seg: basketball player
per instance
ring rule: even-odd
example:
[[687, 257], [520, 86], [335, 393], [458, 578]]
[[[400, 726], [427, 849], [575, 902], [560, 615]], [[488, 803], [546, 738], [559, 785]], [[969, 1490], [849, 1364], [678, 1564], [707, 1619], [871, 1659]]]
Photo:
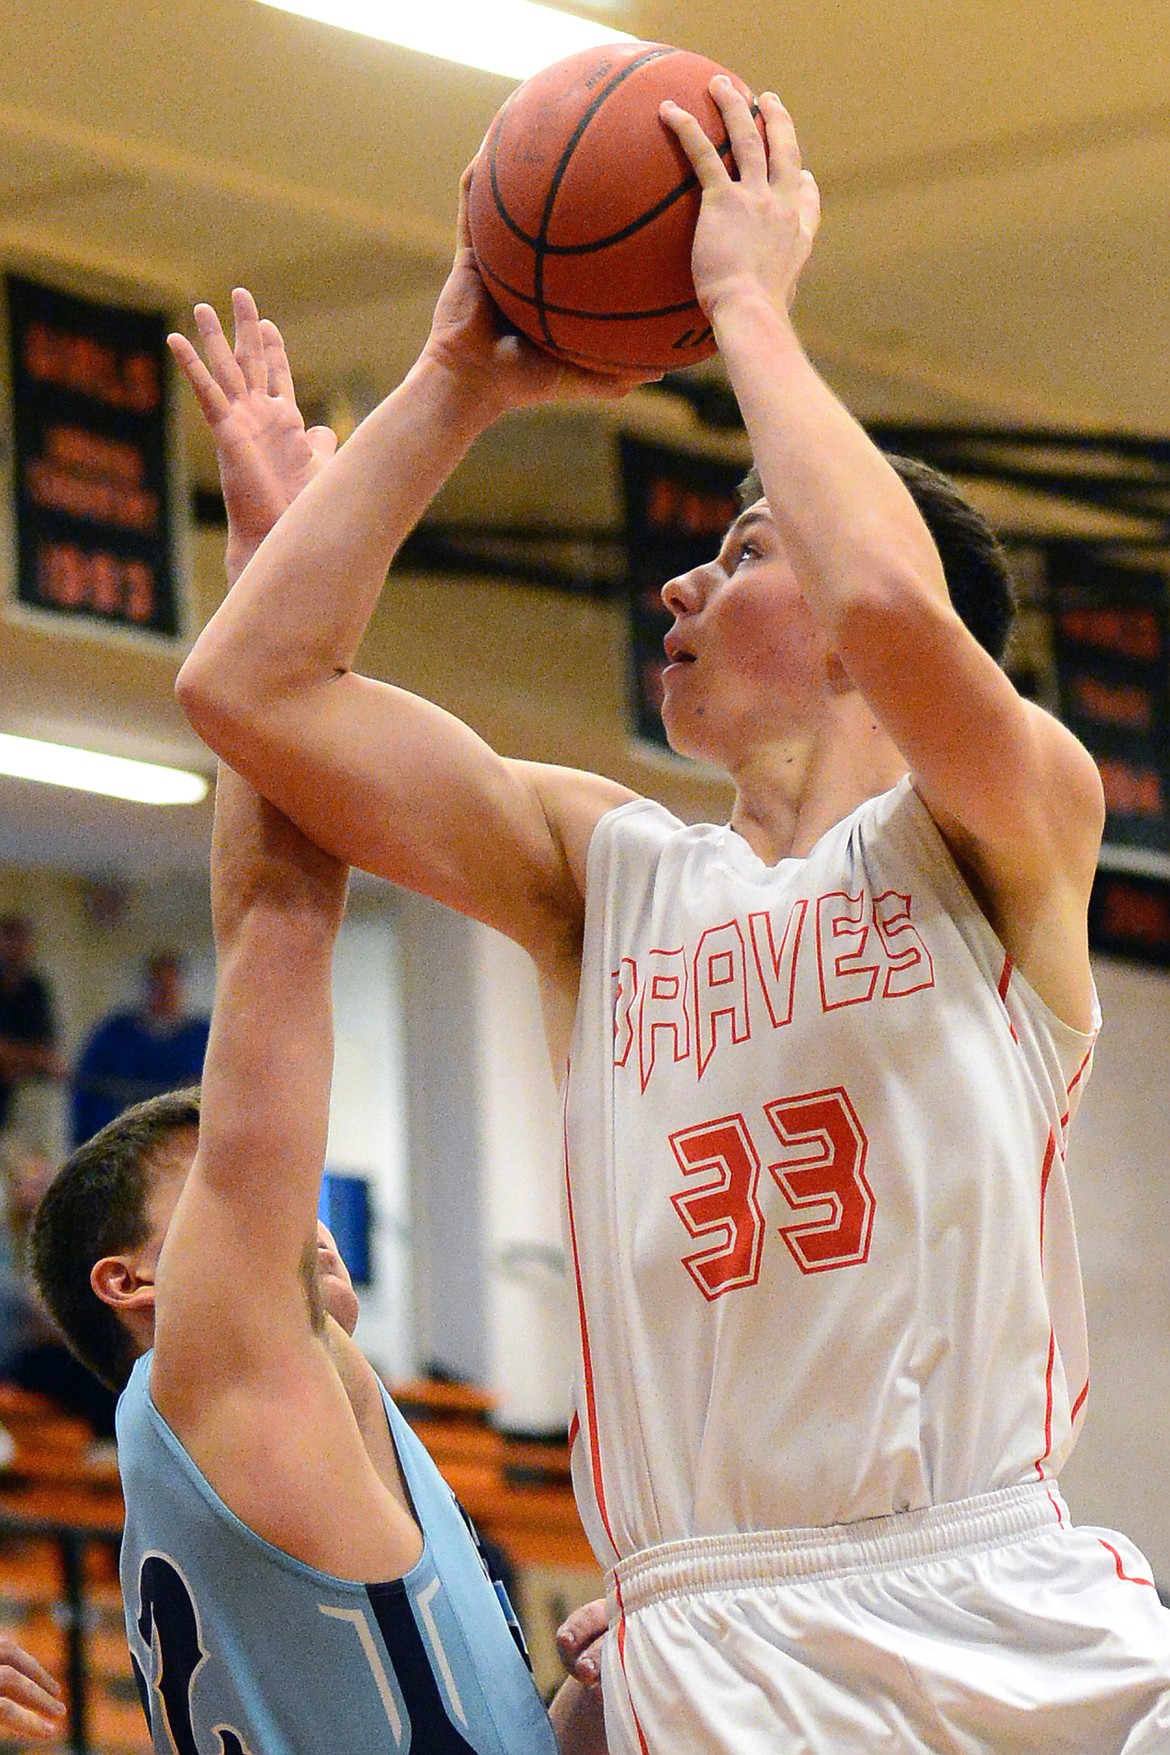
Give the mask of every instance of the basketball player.
[[[522, 1654], [522, 1641], [453, 1497], [350, 1336], [358, 1309], [349, 1275], [316, 1214], [328, 1127], [332, 1048], [332, 949], [344, 908], [346, 870], [224, 767], [218, 781], [210, 889], [217, 950], [216, 1002], [202, 1089], [152, 1099], [125, 1112], [72, 1155], [47, 1191], [34, 1220], [34, 1258], [39, 1287], [77, 1353], [120, 1394], [117, 1446], [127, 1512], [120, 1567], [131, 1655], [156, 1750], [244, 1755], [368, 1755], [409, 1746], [434, 1754], [553, 1755], [558, 1745]], [[332, 447], [323, 433], [291, 470], [279, 420], [251, 446], [269, 498], [240, 509], [229, 477], [229, 571], [244, 562], [261, 529]], [[553, 1706], [564, 1755], [604, 1755], [600, 1700], [570, 1678]]]
[[[998, 664], [1010, 615], [1010, 586], [991, 533], [943, 482], [880, 456], [806, 360], [788, 312], [818, 221], [817, 193], [779, 100], [765, 94], [766, 155], [742, 99], [716, 81], [739, 175], [732, 178], [693, 117], [663, 107], [704, 188], [694, 274], [748, 428], [759, 473], [711, 563], [670, 582], [664, 720], [676, 749], [724, 765], [736, 787], [730, 825], [689, 828], [609, 779], [502, 758], [440, 708], [353, 673], [355, 651], [398, 545], [476, 435], [507, 408], [558, 394], [569, 375], [496, 325], [464, 236], [419, 363], [283, 516], [199, 641], [180, 678], [180, 698], [207, 741], [330, 851], [488, 922], [530, 950], [541, 977], [552, 1057], [565, 1082], [568, 1225], [582, 1327], [574, 1465], [580, 1507], [598, 1556], [612, 1568], [604, 1675], [608, 1744], [622, 1755], [1045, 1751], [1137, 1755], [1170, 1748], [1170, 1627], [1142, 1558], [1120, 1535], [1073, 1528], [1055, 1480], [1084, 1413], [1088, 1363], [1063, 1153], [1098, 1028], [1085, 911], [1104, 814], [1095, 766], [1066, 729], [1017, 695]], [[226, 346], [204, 310], [209, 373], [188, 346], [177, 350], [215, 431], [225, 470], [245, 470], [248, 398], [219, 368]], [[259, 359], [254, 306], [236, 295], [241, 358]]]

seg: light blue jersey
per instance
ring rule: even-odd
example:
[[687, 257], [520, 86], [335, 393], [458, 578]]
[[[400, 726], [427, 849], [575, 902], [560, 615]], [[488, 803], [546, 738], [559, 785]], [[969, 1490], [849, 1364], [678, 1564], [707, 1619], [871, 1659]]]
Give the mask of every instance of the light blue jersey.
[[132, 1660], [158, 1755], [384, 1755], [412, 1750], [418, 1755], [555, 1755], [556, 1743], [522, 1651], [517, 1628], [488, 1574], [460, 1509], [429, 1456], [383, 1390], [388, 1421], [425, 1546], [418, 1564], [401, 1580], [369, 1586], [332, 1577], [283, 1553], [248, 1528], [221, 1501], [161, 1417], [149, 1394], [149, 1354], [137, 1362], [117, 1412], [119, 1464], [126, 1504], [121, 1580]]

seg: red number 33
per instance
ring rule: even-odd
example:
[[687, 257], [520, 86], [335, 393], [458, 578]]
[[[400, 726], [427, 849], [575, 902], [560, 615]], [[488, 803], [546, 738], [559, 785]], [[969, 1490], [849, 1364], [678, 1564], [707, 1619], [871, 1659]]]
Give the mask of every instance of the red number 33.
[[[781, 1150], [780, 1158], [766, 1166], [793, 1209], [817, 1209], [807, 1219], [780, 1228], [780, 1234], [801, 1271], [810, 1274], [862, 1263], [868, 1258], [875, 1204], [865, 1173], [868, 1141], [848, 1095], [840, 1087], [767, 1102], [763, 1110]], [[670, 1197], [689, 1235], [707, 1246], [683, 1258], [683, 1264], [709, 1301], [731, 1290], [758, 1282], [766, 1226], [758, 1194], [761, 1159], [743, 1115], [736, 1114], [684, 1129], [669, 1137], [671, 1146], [684, 1177], [710, 1176]]]

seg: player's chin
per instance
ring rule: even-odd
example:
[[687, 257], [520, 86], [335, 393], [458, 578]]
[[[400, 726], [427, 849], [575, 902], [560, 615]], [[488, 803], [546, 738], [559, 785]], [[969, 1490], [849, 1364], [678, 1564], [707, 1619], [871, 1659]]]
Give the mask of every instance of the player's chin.
[[712, 753], [703, 734], [705, 729], [701, 712], [687, 711], [680, 702], [671, 698], [671, 688], [667, 682], [661, 707], [661, 718], [669, 747], [676, 754], [695, 760], [711, 760]]

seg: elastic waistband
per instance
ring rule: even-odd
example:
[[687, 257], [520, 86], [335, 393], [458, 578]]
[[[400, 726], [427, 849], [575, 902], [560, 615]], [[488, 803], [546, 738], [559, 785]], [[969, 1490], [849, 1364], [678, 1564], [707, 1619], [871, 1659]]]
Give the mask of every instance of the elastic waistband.
[[1067, 1514], [1054, 1481], [1033, 1481], [961, 1501], [834, 1526], [729, 1534], [665, 1543], [621, 1559], [606, 1577], [610, 1624], [655, 1600], [713, 1591], [811, 1581], [894, 1569], [940, 1557], [985, 1551], [1027, 1538], [1042, 1529], [1067, 1522]]

